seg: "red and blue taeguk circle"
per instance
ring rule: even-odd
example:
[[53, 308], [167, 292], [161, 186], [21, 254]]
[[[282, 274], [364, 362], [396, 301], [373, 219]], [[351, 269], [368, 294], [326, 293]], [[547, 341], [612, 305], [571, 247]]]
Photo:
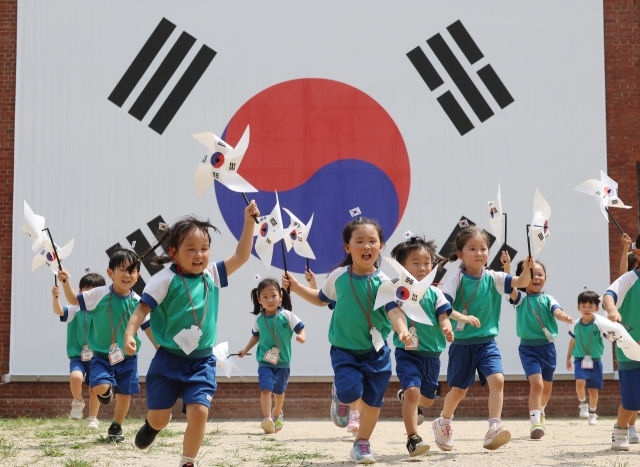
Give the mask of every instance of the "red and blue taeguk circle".
[[[274, 190], [278, 191], [280, 206], [287, 208], [306, 223], [314, 212], [314, 220], [308, 239], [317, 259], [309, 262], [314, 273], [326, 273], [343, 259], [344, 253], [341, 234], [345, 224], [352, 220], [349, 210], [358, 206], [364, 216], [378, 220], [387, 238], [391, 236], [403, 215], [408, 199], [410, 184], [410, 168], [408, 155], [402, 136], [389, 114], [370, 96], [352, 86], [333, 80], [306, 78], [279, 83], [260, 92], [247, 101], [232, 117], [221, 138], [233, 145], [237, 143], [249, 123], [252, 137], [238, 172], [260, 192], [247, 194], [248, 198], [256, 200], [263, 215], [270, 213], [275, 204]], [[221, 184], [215, 182], [216, 198], [224, 220], [236, 238], [240, 237], [243, 225], [244, 200], [240, 194], [229, 190]], [[292, 251], [286, 255], [288, 270], [304, 273], [305, 260]], [[273, 266], [283, 269], [282, 254], [273, 254]], [[290, 220], [283, 210], [283, 222], [288, 226]]]
[[410, 294], [409, 290], [405, 287], [404, 286], [400, 286], [396, 291], [396, 297], [401, 300], [406, 300], [409, 298]]

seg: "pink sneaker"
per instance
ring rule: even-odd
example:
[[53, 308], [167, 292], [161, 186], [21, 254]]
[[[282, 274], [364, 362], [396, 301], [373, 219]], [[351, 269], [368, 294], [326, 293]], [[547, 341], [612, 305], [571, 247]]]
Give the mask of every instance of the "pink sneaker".
[[495, 426], [490, 427], [488, 431], [485, 436], [483, 447], [490, 450], [494, 450], [510, 442], [511, 434], [507, 427], [502, 426], [498, 425], [493, 425]]
[[359, 430], [360, 414], [357, 412], [350, 412], [348, 425], [347, 426], [347, 431], [355, 436], [357, 436], [357, 434]]
[[433, 421], [432, 425], [435, 437], [435, 441], [437, 445], [441, 450], [446, 451], [452, 451], [454, 443], [453, 442], [452, 429], [452, 425], [441, 425], [440, 421], [442, 417], [440, 417]]

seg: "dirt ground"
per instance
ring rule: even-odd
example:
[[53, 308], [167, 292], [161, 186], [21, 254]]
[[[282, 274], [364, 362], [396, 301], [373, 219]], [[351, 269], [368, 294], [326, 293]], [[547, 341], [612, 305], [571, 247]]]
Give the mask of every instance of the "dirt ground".
[[[603, 417], [597, 426], [588, 426], [585, 419], [547, 419], [547, 434], [539, 441], [528, 440], [529, 420], [505, 420], [512, 433], [512, 442], [494, 452], [481, 448], [488, 422], [481, 420], [454, 420], [454, 452], [442, 452], [435, 446], [430, 422], [426, 421], [420, 428], [420, 435], [431, 444], [431, 450], [423, 456], [410, 459], [405, 448], [405, 431], [401, 419], [381, 419], [371, 439], [372, 450], [380, 466], [415, 466], [420, 465], [459, 466], [568, 466], [629, 467], [640, 466], [640, 445], [632, 445], [629, 452], [617, 453], [610, 450], [611, 429], [615, 420]], [[84, 422], [65, 419], [38, 419], [20, 418], [0, 420], [0, 465], [19, 466], [33, 465], [75, 467], [137, 466], [176, 467], [180, 459], [182, 438], [186, 425], [185, 421], [173, 421], [147, 453], [136, 450], [132, 442], [141, 420], [131, 419], [124, 423], [125, 442], [115, 445], [105, 440], [108, 421], [102, 421], [99, 432], [84, 429]], [[213, 421], [208, 424], [207, 434], [197, 462], [197, 466], [268, 466], [277, 467], [330, 466], [353, 465], [349, 452], [354, 438], [328, 420], [285, 420], [284, 430], [272, 435], [262, 434], [258, 420], [230, 421]]]

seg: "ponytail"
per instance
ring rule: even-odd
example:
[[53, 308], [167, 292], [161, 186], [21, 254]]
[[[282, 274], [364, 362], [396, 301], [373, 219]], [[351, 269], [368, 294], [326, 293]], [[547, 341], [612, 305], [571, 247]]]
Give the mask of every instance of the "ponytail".
[[262, 308], [259, 302], [258, 293], [258, 289], [257, 287], [251, 290], [251, 298], [253, 305], [253, 310], [250, 312], [255, 315], [259, 315], [261, 311]]

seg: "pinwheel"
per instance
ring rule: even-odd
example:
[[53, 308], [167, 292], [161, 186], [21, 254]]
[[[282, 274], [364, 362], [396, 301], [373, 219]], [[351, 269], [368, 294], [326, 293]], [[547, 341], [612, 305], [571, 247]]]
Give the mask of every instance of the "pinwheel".
[[[274, 244], [288, 235], [289, 231], [284, 228], [282, 220], [277, 192], [276, 193], [276, 204], [271, 213], [267, 216], [262, 216], [258, 218], [254, 230], [254, 234], [257, 238], [255, 244], [255, 248], [256, 252], [268, 270], [270, 269]], [[286, 263], [285, 270], [286, 272]]]
[[249, 144], [250, 134], [250, 129], [248, 125], [235, 148], [225, 142], [211, 132], [200, 133], [192, 135], [211, 152], [206, 155], [196, 170], [195, 175], [195, 181], [198, 199], [202, 196], [215, 179], [231, 190], [242, 193], [259, 191], [240, 176], [237, 172]]
[[384, 257], [385, 260], [394, 268], [398, 275], [398, 277], [383, 283], [378, 290], [374, 307], [376, 309], [389, 303], [393, 302], [413, 321], [429, 325], [433, 324], [422, 308], [420, 302], [428, 288], [431, 286], [437, 272], [437, 268], [433, 268], [430, 274], [420, 281], [416, 279], [399, 263], [392, 258]]
[[533, 218], [530, 227], [530, 236], [534, 249], [534, 255], [537, 256], [545, 244], [546, 239], [551, 235], [548, 226], [548, 220], [551, 214], [551, 210], [549, 205], [538, 189], [536, 189], [533, 208]]
[[43, 248], [46, 236], [43, 231], [45, 227], [45, 218], [39, 215], [35, 215], [25, 200], [24, 203], [24, 211], [22, 227], [25, 232], [29, 235], [32, 240], [32, 251], [35, 252]]
[[496, 237], [495, 244], [497, 245], [501, 245], [500, 241], [502, 234], [502, 217], [505, 217], [505, 243], [506, 245], [507, 235], [506, 229], [507, 221], [507, 214], [502, 212], [501, 196], [500, 185], [499, 186], [497, 195], [495, 201], [488, 201], [489, 213], [490, 217], [489, 224], [494, 236]]
[[242, 374], [240, 370], [235, 364], [233, 360], [229, 354], [228, 342], [223, 342], [213, 347], [212, 350], [213, 355], [216, 357], [216, 366], [221, 368], [224, 372], [226, 377], [230, 378], [234, 367]]
[[303, 224], [293, 213], [286, 208], [282, 208], [290, 217], [291, 224], [287, 229], [288, 234], [283, 238], [288, 251], [290, 251], [292, 247], [298, 255], [308, 259], [316, 259], [314, 254], [307, 240], [313, 221], [313, 213], [307, 224]]
[[590, 179], [582, 183], [573, 189], [579, 192], [591, 195], [596, 199], [603, 215], [608, 220], [609, 215], [622, 234], [624, 233], [622, 229], [611, 213], [608, 207], [613, 207], [629, 209], [632, 206], [626, 206], [618, 196], [618, 184], [608, 176], [601, 170], [601, 180]]
[[640, 346], [627, 331], [622, 324], [610, 320], [600, 315], [594, 314], [598, 328], [604, 333], [611, 342], [616, 342], [617, 346], [622, 350], [626, 357], [632, 360], [640, 361]]

